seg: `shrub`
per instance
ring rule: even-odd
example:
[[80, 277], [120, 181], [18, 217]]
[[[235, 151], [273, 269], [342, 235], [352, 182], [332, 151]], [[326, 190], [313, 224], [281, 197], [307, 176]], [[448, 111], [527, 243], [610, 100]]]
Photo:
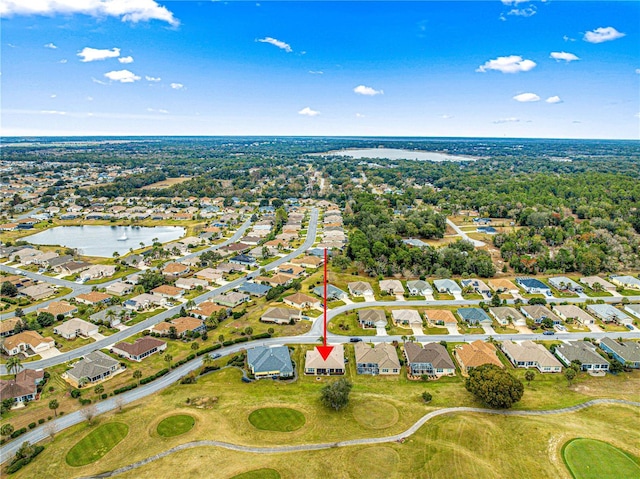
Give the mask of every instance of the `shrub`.
[[134, 389], [139, 385], [136, 383], [134, 383], [114, 390], [113, 392], [115, 395], [123, 393], [130, 390]]
[[249, 338], [245, 336], [246, 337], [241, 337], [234, 340], [234, 343], [238, 343], [245, 342], [249, 341]]
[[23, 428], [18, 429], [11, 433], [10, 437], [13, 439], [27, 432], [27, 429], [23, 427]]
[[170, 369], [166, 368], [164, 369], [163, 369], [151, 376], [149, 376], [140, 380], [140, 384], [146, 384], [168, 373]]
[[104, 393], [101, 395], [101, 399], [107, 399], [108, 395], [107, 393]]
[[426, 391], [422, 393], [422, 400], [426, 403], [430, 402], [432, 400], [432, 396], [428, 391], [427, 393]]
[[34, 429], [36, 427], [36, 423], [34, 422], [33, 422], [28, 425], [29, 429]]
[[230, 340], [229, 340], [222, 342], [223, 346], [229, 346], [234, 344], [234, 341]]
[[73, 389], [70, 394], [72, 398], [78, 398], [81, 396], [82, 392], [78, 389]]
[[44, 418], [40, 418], [38, 421], [38, 424], [42, 424], [46, 421], [45, 420]]

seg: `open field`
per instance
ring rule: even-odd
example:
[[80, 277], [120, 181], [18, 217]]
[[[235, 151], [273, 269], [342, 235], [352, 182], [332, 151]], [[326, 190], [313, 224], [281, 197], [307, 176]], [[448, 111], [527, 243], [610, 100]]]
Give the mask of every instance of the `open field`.
[[305, 421], [304, 415], [295, 409], [287, 408], [262, 408], [254, 411], [249, 415], [248, 419], [251, 424], [258, 429], [270, 431], [290, 432], [299, 429], [304, 425]]
[[171, 186], [185, 182], [191, 179], [191, 177], [178, 177], [176, 178], [166, 178], [165, 180], [150, 184], [142, 187], [141, 189], [144, 190], [161, 189], [171, 187]]
[[111, 450], [126, 437], [129, 429], [127, 425], [119, 422], [112, 422], [103, 424], [92, 431], [71, 448], [66, 457], [66, 462], [71, 466], [82, 466], [93, 463], [101, 458]]
[[562, 456], [574, 479], [630, 479], [640, 477], [640, 463], [625, 452], [611, 445], [601, 441], [591, 439], [579, 438], [567, 442], [562, 449]]
[[[426, 412], [449, 406], [482, 406], [464, 388], [461, 376], [428, 382], [409, 381], [404, 377], [365, 377], [354, 374], [353, 347], [347, 345], [346, 352], [350, 359], [346, 375], [354, 384], [349, 406], [338, 413], [320, 406], [319, 393], [322, 386], [333, 379], [301, 376], [295, 383], [286, 383], [264, 380], [249, 384], [241, 383], [239, 370], [227, 369], [199, 378], [196, 385], [176, 385], [124, 409], [98, 418], [99, 423], [114, 421], [126, 423], [130, 429], [129, 435], [109, 454], [93, 464], [80, 468], [70, 468], [62, 459], [83, 435], [96, 427], [84, 423], [60, 433], [39, 458], [14, 477], [79, 477], [114, 469], [190, 441], [210, 439], [249, 445], [310, 444], [395, 434], [405, 430]], [[369, 477], [493, 477], [569, 477], [560, 456], [560, 446], [573, 437], [589, 437], [609, 442], [634, 455], [639, 455], [640, 432], [636, 426], [638, 410], [632, 406], [599, 406], [559, 417], [497, 417], [480, 414], [457, 414], [433, 419], [405, 442], [289, 454], [248, 454], [209, 448], [198, 448], [174, 454], [119, 477], [127, 478], [168, 477], [178, 468], [185, 477], [205, 476], [211, 464], [216, 463], [218, 477], [227, 477], [261, 468], [274, 468], [285, 478], [295, 478], [304, 469], [306, 477], [364, 477], [369, 470]], [[597, 397], [605, 397], [640, 400], [640, 374], [634, 372], [595, 379], [582, 373], [570, 388], [563, 376], [537, 374], [515, 409], [552, 409], [575, 405]], [[292, 432], [281, 432], [256, 429], [249, 420], [250, 413], [261, 408], [290, 408], [301, 412], [306, 418], [305, 425]], [[161, 438], [156, 431], [159, 420], [177, 414], [186, 414], [195, 417], [194, 428], [180, 436]], [[188, 398], [214, 396], [219, 400], [211, 409], [200, 409], [186, 403]], [[299, 368], [308, 345], [295, 348], [293, 359]], [[425, 389], [434, 396], [427, 407], [419, 397]], [[524, 370], [509, 370], [521, 378]]]

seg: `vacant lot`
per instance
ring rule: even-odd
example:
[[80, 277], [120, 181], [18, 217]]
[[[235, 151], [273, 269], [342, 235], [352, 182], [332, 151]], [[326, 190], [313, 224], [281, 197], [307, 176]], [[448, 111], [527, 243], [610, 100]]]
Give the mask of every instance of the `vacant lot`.
[[161, 189], [171, 187], [171, 186], [185, 182], [191, 179], [191, 177], [179, 177], [175, 178], [168, 178], [162, 181], [157, 182], [149, 185], [147, 185], [141, 188], [142, 190]]

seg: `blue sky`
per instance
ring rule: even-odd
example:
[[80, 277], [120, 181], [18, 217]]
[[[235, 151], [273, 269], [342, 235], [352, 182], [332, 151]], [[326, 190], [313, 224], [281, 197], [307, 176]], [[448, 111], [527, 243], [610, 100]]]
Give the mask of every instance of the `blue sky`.
[[515, 0], [428, 2], [234, 2], [138, 0], [4, 0], [0, 1], [1, 51], [2, 135], [345, 135], [534, 137], [565, 138], [640, 138], [640, 2], [519, 1]]

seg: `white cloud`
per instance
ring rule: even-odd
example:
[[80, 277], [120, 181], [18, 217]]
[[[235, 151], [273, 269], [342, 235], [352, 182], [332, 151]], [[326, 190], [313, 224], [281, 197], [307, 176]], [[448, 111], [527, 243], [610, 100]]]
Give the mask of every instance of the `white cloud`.
[[475, 70], [478, 72], [486, 72], [490, 70], [495, 70], [504, 73], [515, 73], [528, 71], [534, 68], [537, 64], [531, 60], [525, 59], [517, 55], [509, 55], [511, 56], [500, 57], [486, 62]]
[[158, 4], [155, 0], [27, 0], [1, 0], [0, 5], [0, 16], [5, 17], [16, 15], [42, 15], [51, 16], [57, 14], [65, 15], [72, 14], [82, 14], [100, 18], [112, 16], [120, 18], [124, 22], [136, 23], [142, 21], [157, 20], [166, 22], [176, 27], [180, 23], [167, 8]]
[[640, 68], [639, 68], [635, 70], [636, 75], [637, 74], [640, 74]]
[[640, 118], [640, 112], [639, 112], [634, 115], [636, 118]]
[[508, 15], [526, 17], [530, 17], [536, 14], [537, 13], [536, 9], [532, 4], [532, 6], [525, 8], [520, 9], [518, 8], [511, 9], [507, 14]]
[[171, 88], [176, 90], [180, 90], [184, 88], [184, 85], [180, 83], [171, 83], [170, 86]]
[[259, 39], [256, 41], [264, 43], [268, 43], [286, 51], [287, 53], [291, 53], [293, 51], [290, 45], [284, 42], [271, 37], [264, 37], [266, 38]]
[[58, 96], [56, 94], [52, 94], [51, 93], [50, 98], [55, 98]]
[[357, 113], [354, 115], [358, 118], [364, 118], [365, 116], [365, 115], [360, 113]]
[[297, 112], [301, 115], [313, 117], [318, 115], [321, 113], [318, 111], [313, 110], [309, 107], [306, 107]]
[[599, 27], [592, 31], [585, 33], [583, 40], [592, 43], [600, 43], [617, 39], [625, 36], [626, 34], [618, 31], [613, 27]]
[[362, 85], [359, 85], [353, 89], [354, 92], [361, 95], [370, 96], [374, 96], [379, 95], [384, 93], [383, 90], [375, 90], [374, 88]]
[[574, 54], [566, 52], [551, 52], [550, 54], [550, 58], [552, 58], [558, 61], [563, 60], [567, 62], [569, 62], [579, 60], [579, 57], [578, 57]]
[[502, 4], [509, 6], [513, 5], [514, 6], [515, 6], [521, 3], [525, 3], [531, 0], [501, 0]]
[[562, 101], [560, 97], [556, 95], [550, 97], [545, 100], [546, 103], [554, 104], [558, 103], [562, 103]]
[[147, 108], [147, 111], [153, 113], [157, 113], [168, 114], [169, 112], [168, 110], [162, 109]]
[[57, 49], [58, 48], [55, 44], [51, 43], [49, 43], [44, 45], [45, 48], [53, 49]]
[[318, 71], [310, 70], [309, 73], [315, 75], [321, 75], [325, 73], [322, 71]]
[[62, 64], [66, 64], [68, 60], [67, 59], [63, 59], [58, 62], [58, 63]]
[[510, 123], [515, 123], [520, 122], [520, 118], [510, 117], [508, 118], [499, 119], [492, 122], [495, 124]]
[[117, 71], [113, 71], [105, 73], [104, 76], [109, 79], [113, 81], [117, 81], [123, 83], [132, 83], [141, 79], [142, 78], [127, 70], [121, 70]]
[[81, 62], [87, 62], [104, 60], [108, 58], [116, 58], [120, 56], [120, 48], [106, 49], [96, 49], [88, 47], [85, 47], [82, 51], [77, 54], [77, 56], [81, 57]]
[[65, 115], [68, 113], [64, 111], [52, 110], [41, 110], [40, 112], [41, 114], [54, 115]]
[[93, 97], [89, 96], [85, 99], [88, 101], [93, 101]]
[[145, 76], [145, 79], [148, 81], [153, 82], [157, 82], [161, 81], [161, 78], [159, 77]]
[[454, 118], [454, 116], [446, 114], [444, 114], [439, 117], [442, 119], [450, 119]]
[[134, 60], [133, 57], [129, 56], [125, 57], [118, 58], [118, 60], [119, 62], [125, 64], [133, 63]]
[[575, 39], [570, 37], [566, 35], [565, 36], [564, 34], [563, 39], [566, 42], [570, 41], [572, 42], [576, 41]]
[[519, 102], [536, 102], [540, 100], [540, 98], [537, 94], [531, 93], [523, 93], [513, 97], [513, 99]]

